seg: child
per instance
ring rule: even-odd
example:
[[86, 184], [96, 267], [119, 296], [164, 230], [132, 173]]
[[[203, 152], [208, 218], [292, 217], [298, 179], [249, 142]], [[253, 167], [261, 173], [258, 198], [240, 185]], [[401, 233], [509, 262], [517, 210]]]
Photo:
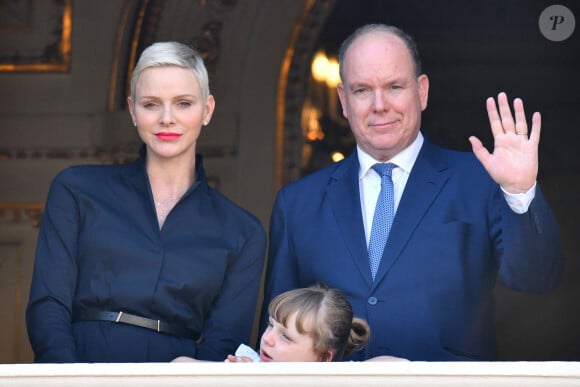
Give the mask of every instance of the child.
[[[254, 361], [273, 362], [321, 362], [338, 361], [354, 352], [363, 348], [370, 338], [370, 329], [367, 323], [362, 319], [354, 317], [351, 305], [344, 295], [339, 290], [330, 288], [320, 282], [313, 286], [288, 291], [279, 295], [273, 299], [269, 305], [269, 312], [270, 318], [268, 326], [261, 338], [259, 355], [250, 348], [242, 343], [234, 355], [228, 355], [226, 362], [250, 362]], [[381, 356], [370, 360], [404, 360], [385, 356]], [[181, 357], [174, 360], [174, 362], [193, 361], [189, 358]]]
[[[370, 336], [370, 330], [367, 322], [359, 318], [353, 318], [352, 307], [344, 295], [336, 289], [329, 288], [321, 282], [313, 286], [288, 291], [279, 295], [271, 301], [268, 312], [270, 316], [268, 326], [261, 338], [259, 360], [264, 361], [337, 361], [364, 347]], [[227, 360], [231, 362], [240, 361], [252, 361], [247, 357], [242, 357], [229, 355]]]

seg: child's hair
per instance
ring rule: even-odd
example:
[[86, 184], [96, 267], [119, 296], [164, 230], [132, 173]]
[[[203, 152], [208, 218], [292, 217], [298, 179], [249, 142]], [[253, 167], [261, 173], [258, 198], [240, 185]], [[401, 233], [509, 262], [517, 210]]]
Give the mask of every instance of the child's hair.
[[273, 299], [269, 305], [269, 314], [275, 320], [285, 326], [290, 317], [296, 313], [296, 328], [299, 333], [310, 335], [313, 339], [315, 352], [322, 355], [329, 352], [333, 353], [333, 360], [340, 360], [354, 352], [363, 348], [370, 338], [370, 328], [365, 320], [353, 316], [352, 306], [343, 293], [336, 289], [330, 288], [323, 283], [319, 282], [313, 286], [288, 291], [279, 295]]

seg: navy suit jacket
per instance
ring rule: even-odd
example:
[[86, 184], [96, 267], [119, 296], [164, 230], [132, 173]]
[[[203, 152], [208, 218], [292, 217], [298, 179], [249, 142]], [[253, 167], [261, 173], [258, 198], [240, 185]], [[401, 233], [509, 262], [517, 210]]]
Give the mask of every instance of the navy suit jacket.
[[319, 280], [344, 291], [351, 303], [356, 316], [366, 319], [371, 327], [371, 339], [366, 349], [355, 356], [356, 360], [382, 355], [392, 355], [414, 360], [492, 360], [495, 356], [494, 306], [492, 291], [498, 277], [510, 288], [531, 292], [544, 292], [554, 288], [560, 280], [563, 268], [563, 254], [556, 221], [539, 188], [527, 214], [516, 214], [508, 206], [499, 187], [490, 177], [473, 154], [442, 149], [426, 139], [410, 175], [397, 210], [385, 251], [374, 282], [371, 278], [360, 203], [358, 175], [359, 165], [356, 151], [344, 160], [283, 187], [278, 193], [271, 217], [269, 257], [262, 320], [262, 328], [267, 318], [267, 305], [274, 296], [289, 289], [307, 286]]

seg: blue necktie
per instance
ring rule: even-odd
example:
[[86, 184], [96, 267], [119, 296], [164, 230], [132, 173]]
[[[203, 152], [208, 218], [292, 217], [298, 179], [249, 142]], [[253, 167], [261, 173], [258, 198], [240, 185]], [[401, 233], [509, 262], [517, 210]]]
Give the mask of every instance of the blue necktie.
[[393, 184], [391, 176], [393, 168], [397, 165], [390, 163], [377, 163], [372, 167], [381, 177], [381, 190], [378, 197], [372, 224], [368, 250], [372, 279], [374, 280], [382, 257], [394, 217], [394, 201]]

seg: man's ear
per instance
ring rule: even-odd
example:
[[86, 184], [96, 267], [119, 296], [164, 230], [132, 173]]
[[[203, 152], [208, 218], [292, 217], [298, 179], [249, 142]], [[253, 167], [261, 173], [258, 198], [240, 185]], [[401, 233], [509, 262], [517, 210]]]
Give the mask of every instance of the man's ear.
[[427, 107], [428, 100], [429, 84], [429, 80], [426, 74], [421, 74], [418, 79], [418, 86], [419, 96], [421, 104], [421, 111], [424, 111]]
[[342, 112], [344, 118], [348, 119], [348, 113], [346, 109], [345, 91], [344, 88], [345, 87], [343, 83], [339, 83], [337, 86], [337, 93], [341, 104]]

